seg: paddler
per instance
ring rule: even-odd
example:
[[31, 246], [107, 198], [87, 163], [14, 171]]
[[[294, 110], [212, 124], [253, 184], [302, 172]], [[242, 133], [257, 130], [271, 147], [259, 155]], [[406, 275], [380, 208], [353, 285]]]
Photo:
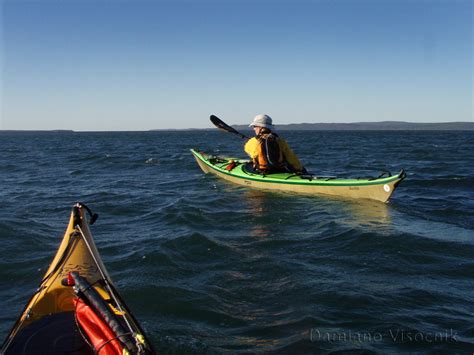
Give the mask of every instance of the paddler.
[[285, 140], [281, 138], [274, 132], [274, 128], [271, 117], [265, 114], [258, 114], [249, 126], [253, 128], [256, 136], [248, 140], [244, 147], [245, 152], [251, 157], [254, 170], [263, 174], [282, 172], [293, 172], [299, 174], [305, 174], [306, 170], [291, 149]]

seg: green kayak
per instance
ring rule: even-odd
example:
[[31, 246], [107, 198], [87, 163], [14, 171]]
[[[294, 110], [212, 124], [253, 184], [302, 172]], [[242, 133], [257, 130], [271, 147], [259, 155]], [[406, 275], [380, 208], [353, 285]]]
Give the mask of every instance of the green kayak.
[[399, 184], [406, 176], [404, 170], [393, 176], [381, 176], [377, 178], [368, 178], [346, 179], [331, 177], [320, 177], [310, 174], [302, 175], [298, 175], [290, 173], [279, 173], [264, 175], [258, 173], [253, 170], [249, 161], [238, 159], [212, 155], [192, 149], [191, 151], [201, 169], [206, 173], [212, 173], [225, 180], [241, 185], [264, 189], [286, 191], [305, 194], [315, 195], [323, 194], [355, 199], [369, 199], [387, 202]]

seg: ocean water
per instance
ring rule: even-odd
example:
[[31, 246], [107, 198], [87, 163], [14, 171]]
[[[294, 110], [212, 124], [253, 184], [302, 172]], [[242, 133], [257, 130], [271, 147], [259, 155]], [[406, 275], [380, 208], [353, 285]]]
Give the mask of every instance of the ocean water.
[[100, 217], [90, 229], [113, 281], [160, 353], [244, 353], [267, 352], [298, 353], [356, 352], [367, 353], [420, 352], [473, 353], [474, 343], [474, 132], [287, 132], [283, 134], [310, 172], [342, 176], [376, 176], [385, 169], [394, 173], [404, 167], [408, 174], [388, 204], [254, 190], [230, 184], [201, 172], [190, 153], [190, 148], [243, 157], [241, 139], [218, 131], [76, 133], [72, 132], [0, 132], [0, 239], [2, 254], [0, 261], [0, 338], [4, 338], [50, 263], [65, 230], [73, 203], [83, 201]]

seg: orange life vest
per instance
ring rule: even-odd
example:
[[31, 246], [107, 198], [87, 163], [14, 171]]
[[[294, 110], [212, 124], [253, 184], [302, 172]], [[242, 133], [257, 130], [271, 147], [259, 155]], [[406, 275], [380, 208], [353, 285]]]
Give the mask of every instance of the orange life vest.
[[286, 170], [286, 164], [284, 156], [281, 148], [280, 148], [278, 135], [274, 133], [263, 133], [257, 137], [259, 143], [257, 150], [258, 154], [254, 160], [254, 168], [264, 173], [277, 172]]

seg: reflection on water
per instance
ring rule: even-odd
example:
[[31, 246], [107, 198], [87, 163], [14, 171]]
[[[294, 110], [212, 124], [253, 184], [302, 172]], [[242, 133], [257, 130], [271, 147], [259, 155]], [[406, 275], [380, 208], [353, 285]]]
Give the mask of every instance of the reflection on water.
[[389, 227], [392, 223], [390, 211], [390, 208], [387, 203], [367, 200], [359, 200], [357, 201], [350, 201], [346, 203], [342, 203], [344, 211], [347, 211], [348, 219], [343, 222], [351, 225], [355, 227], [366, 226], [372, 228], [380, 228]]
[[268, 237], [270, 234], [269, 223], [258, 223], [257, 221], [262, 218], [269, 214], [271, 215], [271, 207], [268, 202], [268, 192], [260, 190], [254, 189], [246, 189], [244, 192], [244, 198], [247, 202], [255, 218], [255, 223], [252, 224], [250, 230], [250, 236], [263, 239]]
[[267, 238], [270, 234], [269, 225], [281, 224], [281, 217], [288, 213], [294, 218], [307, 218], [314, 219], [315, 223], [319, 221], [321, 217], [327, 216], [329, 220], [337, 219], [337, 222], [343, 224], [356, 228], [364, 227], [381, 230], [391, 227], [392, 221], [391, 217], [390, 206], [386, 203], [362, 199], [358, 200], [344, 199], [331, 196], [317, 195], [319, 196], [306, 196], [297, 194], [281, 192], [272, 192], [263, 190], [251, 189], [245, 189], [243, 192], [243, 197], [252, 213], [254, 217], [250, 234], [255, 237], [260, 238]]

